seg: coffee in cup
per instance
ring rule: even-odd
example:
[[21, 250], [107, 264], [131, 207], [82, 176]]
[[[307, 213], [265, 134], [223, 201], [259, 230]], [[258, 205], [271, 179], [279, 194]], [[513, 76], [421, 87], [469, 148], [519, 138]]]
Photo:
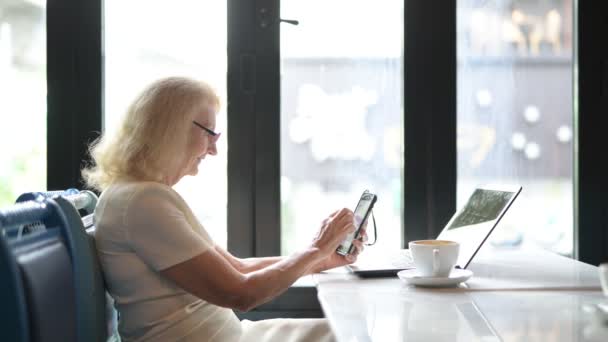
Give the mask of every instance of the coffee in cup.
[[459, 243], [453, 241], [443, 240], [417, 240], [409, 243], [409, 249], [416, 269], [421, 276], [430, 277], [447, 277], [456, 264], [459, 253]]

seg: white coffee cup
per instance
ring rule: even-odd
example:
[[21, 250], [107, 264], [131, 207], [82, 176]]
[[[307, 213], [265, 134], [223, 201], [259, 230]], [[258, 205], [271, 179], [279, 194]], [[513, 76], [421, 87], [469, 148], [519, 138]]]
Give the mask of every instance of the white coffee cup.
[[458, 259], [459, 249], [459, 243], [453, 241], [441, 240], [417, 240], [409, 243], [409, 249], [411, 253], [415, 268], [421, 276], [430, 277], [447, 277], [455, 265]]
[[604, 263], [600, 264], [598, 269], [600, 281], [603, 292], [605, 296], [608, 296], [608, 263]]

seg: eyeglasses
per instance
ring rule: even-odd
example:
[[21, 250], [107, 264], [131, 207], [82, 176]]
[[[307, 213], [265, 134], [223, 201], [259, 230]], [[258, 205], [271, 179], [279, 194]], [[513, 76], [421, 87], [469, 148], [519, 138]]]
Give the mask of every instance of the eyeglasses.
[[212, 142], [215, 143], [219, 138], [221, 133], [215, 132], [212, 130], [204, 126], [196, 121], [192, 121], [193, 123], [194, 124], [203, 130], [208, 133], [211, 138]]

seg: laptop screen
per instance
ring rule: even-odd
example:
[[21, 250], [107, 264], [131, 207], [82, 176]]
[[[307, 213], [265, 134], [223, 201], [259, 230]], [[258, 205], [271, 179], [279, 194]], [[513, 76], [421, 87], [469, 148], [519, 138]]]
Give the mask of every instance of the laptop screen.
[[475, 190], [466, 203], [459, 211], [455, 213], [439, 235], [437, 239], [442, 240], [450, 240], [460, 242], [460, 250], [457, 265], [462, 268], [466, 268], [474, 256], [490, 234], [511, 204], [521, 191], [521, 186], [513, 189], [493, 189], [487, 188]]

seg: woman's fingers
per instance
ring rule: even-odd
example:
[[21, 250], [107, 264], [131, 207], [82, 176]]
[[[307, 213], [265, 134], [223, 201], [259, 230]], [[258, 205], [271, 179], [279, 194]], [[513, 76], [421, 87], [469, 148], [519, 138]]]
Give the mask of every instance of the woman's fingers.
[[353, 244], [355, 247], [352, 253], [348, 254], [345, 256], [346, 260], [350, 263], [352, 263], [356, 262], [358, 255], [363, 251], [364, 247], [363, 243], [362, 242], [358, 240], [354, 240]]
[[344, 210], [343, 209], [340, 209], [336, 210], [329, 215], [329, 218], [332, 218], [337, 215], [340, 211], [340, 210]]
[[313, 242], [313, 244], [328, 253], [335, 251], [335, 250], [348, 234], [355, 230], [353, 213], [350, 209], [344, 208], [335, 212], [329, 217], [324, 220]]
[[340, 211], [340, 209], [338, 210], [336, 210], [333, 212], [326, 218], [322, 221], [322, 224], [325, 225], [331, 221]]
[[354, 240], [353, 243], [354, 247], [355, 245], [355, 250], [353, 253], [358, 255], [359, 254], [363, 251], [365, 247], [363, 242], [359, 240]]
[[362, 229], [361, 229], [359, 237], [359, 240], [364, 243], [366, 243], [368, 241], [369, 237], [366, 231]]
[[341, 226], [349, 224], [353, 224], [354, 226], [354, 214], [348, 209], [342, 209], [339, 214], [335, 217], [333, 221], [337, 224]]
[[352, 212], [348, 209], [341, 209], [337, 215], [332, 219], [328, 222], [328, 226], [336, 226], [330, 229], [338, 231], [340, 235], [346, 234], [351, 232], [355, 230], [354, 221], [354, 216]]
[[345, 217], [352, 216], [353, 214], [351, 210], [346, 208], [341, 208], [343, 209], [338, 210], [336, 214], [332, 216], [332, 221], [339, 222], [345, 218]]

